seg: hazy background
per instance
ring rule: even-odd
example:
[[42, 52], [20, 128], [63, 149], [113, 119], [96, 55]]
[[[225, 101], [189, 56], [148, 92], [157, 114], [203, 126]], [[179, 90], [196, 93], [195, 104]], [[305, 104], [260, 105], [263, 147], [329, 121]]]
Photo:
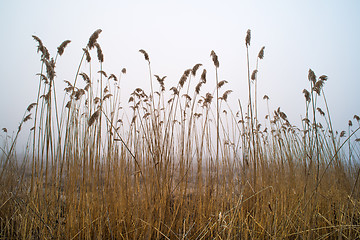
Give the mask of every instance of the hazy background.
[[[122, 100], [126, 107], [129, 93], [137, 87], [142, 87], [146, 92], [150, 90], [147, 67], [144, 57], [137, 51], [144, 48], [150, 56], [153, 74], [167, 75], [166, 84], [167, 90], [178, 82], [184, 70], [200, 62], [208, 71], [208, 82], [214, 82], [214, 70], [210, 55], [211, 49], [217, 53], [220, 62], [219, 77], [230, 82], [223, 88], [235, 91], [228, 97], [235, 102], [239, 97], [245, 104], [247, 97], [246, 50], [244, 41], [247, 29], [253, 30], [250, 49], [251, 59], [251, 70], [255, 68], [255, 58], [262, 46], [265, 46], [265, 58], [261, 62], [258, 76], [260, 116], [264, 117], [266, 105], [261, 98], [266, 93], [270, 98], [270, 107], [274, 109], [280, 106], [291, 122], [299, 124], [305, 109], [305, 105], [302, 90], [310, 87], [307, 77], [309, 68], [313, 69], [318, 77], [325, 73], [329, 78], [324, 88], [335, 128], [339, 130], [346, 130], [348, 121], [356, 114], [360, 114], [359, 94], [360, 84], [359, 74], [360, 36], [360, 1], [218, 1], [198, 1], [192, 0], [174, 1], [146, 0], [128, 1], [16, 1], [8, 1], [0, 0], [0, 114], [0, 128], [6, 127], [10, 134], [16, 130], [27, 106], [36, 100], [38, 78], [35, 74], [40, 71], [40, 54], [36, 53], [36, 43], [31, 36], [37, 35], [55, 58], [58, 45], [68, 39], [72, 41], [65, 50], [64, 55], [58, 59], [56, 70], [59, 89], [63, 88], [65, 79], [73, 82], [78, 65], [89, 37], [98, 27], [103, 30], [98, 40], [102, 48], [105, 59], [103, 67], [108, 74], [113, 73], [118, 75], [123, 67], [127, 68], [127, 74], [122, 83]], [[96, 53], [92, 50], [92, 57], [96, 62]], [[32, 124], [28, 124], [24, 131], [28, 131]]]

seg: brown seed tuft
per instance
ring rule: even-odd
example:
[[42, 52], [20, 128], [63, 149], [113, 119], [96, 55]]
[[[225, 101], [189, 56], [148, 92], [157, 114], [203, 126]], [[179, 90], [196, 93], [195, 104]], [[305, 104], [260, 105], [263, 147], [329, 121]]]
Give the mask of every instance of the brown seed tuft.
[[263, 98], [265, 100], [269, 100], [269, 97], [266, 95], [264, 95]]
[[318, 80], [315, 84], [313, 88], [313, 92], [314, 90], [319, 96], [321, 91], [321, 90], [324, 84], [324, 80], [320, 80], [322, 79]]
[[354, 117], [352, 117], [358, 121], [360, 121], [360, 117], [358, 115], [354, 115]]
[[23, 120], [24, 123], [31, 119], [31, 113], [27, 115]]
[[220, 88], [226, 83], [228, 83], [228, 81], [224, 80], [223, 80], [219, 82], [217, 87]]
[[257, 77], [257, 74], [258, 70], [254, 70], [252, 73], [251, 78], [251, 80], [255, 81]]
[[88, 75], [85, 73], [83, 72], [78, 75], [82, 76], [83, 80], [87, 83], [89, 83], [87, 84], [91, 83], [90, 79]]
[[94, 47], [99, 35], [102, 31], [103, 30], [99, 29], [97, 30], [90, 36], [88, 44], [89, 49], [92, 49]]
[[321, 116], [325, 116], [325, 114], [319, 106], [317, 109], [317, 110], [320, 114]]
[[71, 106], [71, 101], [72, 100], [68, 101], [65, 107], [65, 108], [69, 108], [70, 110]]
[[216, 68], [219, 68], [219, 64], [218, 57], [214, 51], [212, 49], [210, 56], [211, 56], [213, 61]]
[[309, 71], [308, 76], [308, 80], [313, 82], [314, 85], [316, 82], [316, 76], [314, 72], [314, 70], [313, 72], [310, 68]]
[[263, 46], [260, 51], [258, 55], [259, 60], [260, 59], [263, 59], [264, 57], [264, 52], [265, 46]]
[[100, 63], [101, 61], [101, 64], [104, 60], [104, 56], [102, 52], [102, 50], [99, 44], [98, 43], [94, 43], [94, 44], [97, 49], [97, 56]]
[[178, 95], [179, 92], [177, 88], [176, 87], [173, 87], [169, 89], [172, 90], [174, 95]]
[[61, 44], [58, 48], [58, 54], [61, 56], [64, 52], [64, 50], [66, 47], [71, 41], [69, 40], [65, 40], [65, 41], [61, 43]]
[[340, 136], [340, 138], [345, 136], [346, 132], [345, 131], [341, 131]]
[[91, 126], [95, 121], [96, 120], [97, 120], [100, 114], [100, 109], [96, 111], [95, 111], [89, 119], [88, 121], [88, 125]]
[[191, 69], [186, 69], [188, 70], [185, 70], [180, 80], [179, 79], [179, 84], [181, 88], [182, 88], [186, 81], [191, 71]]
[[7, 128], [2, 128], [2, 131], [6, 133], [8, 132]]
[[33, 107], [37, 105], [37, 103], [32, 103], [27, 107], [27, 111], [30, 112]]
[[251, 30], [249, 29], [248, 28], [246, 37], [245, 40], [246, 46], [247, 48], [250, 44], [251, 36]]
[[50, 82], [54, 79], [55, 75], [55, 63], [53, 58], [50, 60], [44, 59], [44, 64], [45, 62], [46, 68], [47, 76], [50, 81]]
[[99, 73], [103, 75], [105, 76], [103, 77], [107, 77], [107, 76], [106, 72], [105, 72], [101, 70], [97, 72]]
[[127, 71], [126, 68], [122, 68], [122, 71], [120, 71], [124, 74], [126, 74]]
[[138, 51], [141, 52], [144, 56], [145, 60], [149, 62], [150, 64], [149, 56], [147, 52], [145, 50], [141, 49]]
[[351, 120], [350, 119], [348, 123], [349, 127], [351, 127], [353, 125]]
[[322, 75], [318, 78], [323, 81], [327, 81], [328, 77], [326, 75]]
[[229, 94], [234, 91], [230, 90], [228, 90], [224, 92], [221, 98], [223, 100], [226, 102]]
[[42, 57], [43, 59], [47, 59], [47, 61], [50, 57], [50, 55], [47, 49], [43, 44], [41, 40], [36, 36], [34, 35], [32, 36], [35, 41], [37, 41], [38, 45], [37, 50], [38, 53], [40, 51], [42, 53]]
[[114, 81], [118, 81], [116, 76], [114, 74], [110, 74], [109, 79], [108, 77], [109, 80], [114, 79]]
[[105, 95], [103, 98], [103, 100], [107, 100], [105, 99], [112, 97], [110, 96], [114, 96], [113, 95], [109, 93], [110, 94]]
[[203, 65], [199, 63], [199, 64], [194, 65], [194, 67], [192, 69], [192, 75], [195, 76], [197, 71], [198, 70], [200, 66], [201, 66]]
[[203, 69], [202, 76], [201, 74], [201, 79], [204, 84], [206, 83], [206, 73], [207, 73], [206, 69]]
[[86, 61], [89, 62], [91, 61], [91, 57], [89, 51], [85, 48], [83, 48], [83, 50], [85, 53], [86, 57]]
[[206, 93], [206, 96], [204, 98], [203, 106], [207, 106], [206, 107], [211, 104], [211, 102], [213, 98], [213, 97], [210, 93]]
[[186, 97], [187, 100], [191, 101], [191, 97], [187, 94], [184, 94], [181, 96]]
[[304, 89], [303, 91], [306, 101], [309, 102], [311, 101], [310, 94], [308, 90]]
[[195, 89], [195, 91], [198, 95], [199, 94], [201, 87], [203, 83], [201, 80], [197, 85]]

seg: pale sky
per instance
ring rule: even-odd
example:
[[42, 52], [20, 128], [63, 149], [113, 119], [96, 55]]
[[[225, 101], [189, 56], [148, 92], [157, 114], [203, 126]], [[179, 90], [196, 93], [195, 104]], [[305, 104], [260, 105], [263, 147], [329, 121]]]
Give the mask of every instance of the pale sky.
[[[270, 98], [270, 105], [272, 109], [279, 107], [287, 114], [290, 122], [299, 123], [305, 110], [305, 103], [302, 91], [305, 87], [309, 90], [308, 71], [310, 67], [319, 76], [325, 73], [329, 78], [324, 87], [334, 126], [339, 130], [346, 130], [348, 121], [353, 118], [354, 114], [360, 115], [360, 106], [358, 98], [360, 87], [359, 71], [360, 41], [360, 1], [312, 1], [308, 0], [298, 1], [238, 1], [187, 0], [177, 1], [144, 0], [122, 1], [54, 1], [36, 0], [10, 1], [0, 0], [0, 62], [0, 128], [6, 127], [10, 133], [16, 130], [27, 106], [36, 100], [38, 81], [36, 74], [40, 71], [40, 54], [36, 54], [37, 45], [31, 36], [37, 35], [55, 58], [58, 46], [65, 40], [71, 40], [62, 57], [58, 59], [56, 70], [59, 89], [64, 88], [63, 80], [73, 81], [81, 56], [91, 34], [98, 28], [103, 30], [98, 40], [104, 53], [104, 69], [108, 74], [112, 73], [119, 74], [123, 67], [127, 68], [127, 74], [122, 84], [123, 102], [126, 107], [129, 94], [137, 87], [141, 87], [145, 90], [150, 90], [147, 67], [144, 57], [137, 51], [144, 48], [150, 56], [153, 73], [162, 76], [167, 75], [166, 84], [167, 90], [179, 81], [183, 71], [197, 63], [202, 63], [208, 71], [208, 81], [215, 81], [213, 64], [209, 55], [212, 49], [218, 54], [220, 64], [219, 77], [229, 82], [225, 87], [234, 91], [229, 97], [235, 103], [239, 97], [245, 104], [247, 100], [247, 83], [245, 38], [247, 29], [251, 29], [252, 33], [250, 50], [251, 60], [251, 70], [255, 68], [256, 57], [261, 47], [265, 46], [265, 58], [261, 61], [258, 75], [260, 116], [264, 117], [266, 105], [261, 98], [266, 93]], [[97, 56], [93, 51], [93, 60]], [[238, 110], [234, 104], [234, 111]]]

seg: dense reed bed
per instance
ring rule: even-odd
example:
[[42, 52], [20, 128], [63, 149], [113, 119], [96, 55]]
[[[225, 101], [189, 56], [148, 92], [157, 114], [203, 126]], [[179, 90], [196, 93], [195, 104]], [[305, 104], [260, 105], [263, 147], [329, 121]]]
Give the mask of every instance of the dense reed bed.
[[[103, 71], [104, 56], [97, 40], [101, 32], [100, 28], [92, 34], [86, 46], [74, 80], [66, 82], [64, 101], [59, 98], [56, 74], [56, 64], [70, 41], [63, 41], [53, 59], [39, 37], [33, 36], [38, 46], [37, 51], [42, 56], [37, 99], [27, 109], [15, 135], [7, 138], [7, 129], [3, 128], [4, 141], [1, 147], [0, 200], [0, 236], [4, 239], [296, 239], [354, 239], [360, 237], [359, 144], [356, 136], [360, 119], [356, 114], [350, 122], [348, 131], [339, 133], [333, 130], [324, 90], [327, 76], [317, 77], [311, 69], [308, 76], [309, 88], [303, 90], [306, 110], [300, 127], [293, 126], [281, 108], [269, 111], [266, 116], [258, 116], [257, 75], [264, 53], [264, 46], [256, 58], [256, 69], [250, 70], [249, 55], [251, 33], [248, 29], [245, 40], [247, 55], [248, 99], [246, 103], [228, 104], [228, 98], [236, 99], [236, 89], [227, 89], [226, 81], [219, 81], [218, 70], [221, 66], [214, 50], [210, 55], [216, 75], [210, 76], [200, 63], [185, 71], [175, 86], [166, 86], [166, 77], [153, 74], [149, 54], [144, 50], [139, 51], [144, 57], [144, 71], [149, 71], [150, 91], [135, 88], [127, 102], [120, 102], [120, 79], [126, 78], [126, 68], [117, 76]], [[16, 151], [16, 141], [24, 125], [31, 126], [31, 131], [24, 155], [20, 159]], [[202, 87], [206, 84], [213, 87], [213, 92], [204, 92]], [[266, 104], [270, 99], [265, 95], [261, 104]], [[318, 103], [327, 107], [323, 111]]]

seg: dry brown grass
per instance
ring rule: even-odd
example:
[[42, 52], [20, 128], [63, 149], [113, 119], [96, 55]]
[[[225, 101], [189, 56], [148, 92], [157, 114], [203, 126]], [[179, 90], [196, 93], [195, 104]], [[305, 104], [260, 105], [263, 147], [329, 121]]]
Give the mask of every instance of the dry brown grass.
[[[313, 70], [309, 71], [310, 90], [304, 90], [306, 111], [302, 129], [293, 126], [280, 108], [265, 117], [263, 129], [257, 115], [256, 87], [258, 63], [264, 56], [264, 46], [259, 52], [253, 77], [248, 63], [249, 99], [244, 112], [239, 100], [239, 110], [228, 105], [229, 94], [237, 90], [224, 89], [227, 81], [218, 81], [219, 60], [213, 50], [211, 55], [216, 71], [216, 79], [212, 81], [214, 92], [202, 93], [201, 86], [207, 83], [206, 69], [197, 74], [202, 65], [198, 64], [185, 71], [179, 82], [167, 92], [165, 78], [155, 75], [159, 89], [152, 85], [152, 75], [149, 57], [145, 50], [140, 50], [149, 66], [151, 92], [148, 96], [141, 88], [135, 89], [128, 102], [130, 111], [120, 110], [120, 80], [126, 75], [126, 68], [118, 76], [104, 72], [102, 68], [104, 57], [98, 40], [100, 28], [90, 37], [73, 83], [69, 82], [61, 111], [57, 109], [54, 80], [57, 57], [52, 59], [39, 37], [33, 36], [42, 55], [38, 100], [27, 108], [18, 130], [11, 141], [5, 141], [1, 149], [0, 202], [0, 237], [6, 239], [232, 239], [355, 239], [360, 237], [360, 207], [358, 143], [354, 138], [358, 128], [351, 122], [347, 136], [336, 134], [332, 128], [328, 106], [324, 112], [318, 106], [319, 101], [326, 101], [323, 89], [327, 77], [323, 75], [317, 78]], [[25, 155], [20, 160], [14, 147], [23, 124], [33, 124]], [[91, 48], [96, 48], [100, 69], [94, 72], [82, 73], [84, 57], [91, 64]], [[62, 55], [69, 41], [64, 41], [57, 50]], [[245, 47], [250, 48], [250, 29], [245, 37]], [[8, 130], [3, 127], [3, 133], [7, 139]], [[359, 125], [359, 116], [353, 117]], [[94, 75], [101, 79], [93, 82]], [[84, 82], [77, 81], [79, 74]], [[345, 145], [350, 147], [345, 153]], [[263, 96], [268, 103], [269, 97]]]

